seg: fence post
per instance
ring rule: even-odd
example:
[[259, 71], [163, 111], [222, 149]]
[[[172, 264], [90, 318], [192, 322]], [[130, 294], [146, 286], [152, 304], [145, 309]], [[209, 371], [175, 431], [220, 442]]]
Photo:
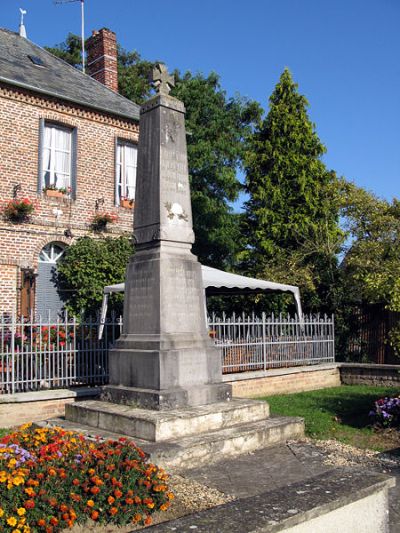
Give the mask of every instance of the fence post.
[[262, 314], [262, 337], [263, 357], [263, 361], [264, 371], [266, 371], [267, 364], [266, 357], [266, 316], [264, 311]]
[[12, 314], [11, 335], [11, 389], [13, 395], [15, 392], [15, 337], [16, 319], [14, 311]]
[[335, 362], [335, 330], [334, 319], [334, 315], [333, 313], [331, 318], [332, 326], [332, 350], [333, 362]]

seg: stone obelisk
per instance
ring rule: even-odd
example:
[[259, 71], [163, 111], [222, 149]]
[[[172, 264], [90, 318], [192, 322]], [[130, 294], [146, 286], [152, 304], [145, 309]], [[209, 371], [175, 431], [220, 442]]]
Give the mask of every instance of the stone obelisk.
[[110, 353], [110, 385], [106, 387], [104, 397], [113, 402], [157, 409], [168, 409], [212, 403], [230, 398], [230, 386], [222, 383], [220, 353], [214, 346], [208, 335], [204, 310], [204, 293], [200, 264], [190, 250], [194, 240], [192, 218], [183, 103], [168, 94], [174, 82], [163, 64], [153, 70], [153, 81], [158, 93], [141, 107], [134, 231], [136, 251], [129, 264], [126, 275], [123, 332], [115, 347]]

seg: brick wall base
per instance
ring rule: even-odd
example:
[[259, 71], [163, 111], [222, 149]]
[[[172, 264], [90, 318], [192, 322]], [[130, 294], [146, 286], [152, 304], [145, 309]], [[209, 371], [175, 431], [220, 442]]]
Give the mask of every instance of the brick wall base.
[[337, 365], [325, 365], [322, 367], [301, 367], [293, 369], [279, 369], [267, 371], [266, 375], [262, 376], [253, 375], [253, 378], [245, 377], [241, 374], [232, 379], [232, 376], [225, 376], [224, 381], [229, 382], [232, 386], [232, 395], [238, 397], [249, 397], [266, 396], [299, 392], [339, 386], [341, 385], [339, 369]]
[[368, 385], [392, 387], [400, 387], [400, 365], [394, 365], [362, 364], [346, 364], [344, 363], [339, 365], [341, 383], [347, 385]]
[[0, 428], [8, 428], [20, 425], [25, 423], [43, 420], [65, 415], [65, 405], [77, 401], [97, 396], [98, 392], [94, 389], [77, 389], [76, 391], [66, 390], [61, 390], [43, 391], [28, 393], [21, 393], [10, 395], [0, 397]]

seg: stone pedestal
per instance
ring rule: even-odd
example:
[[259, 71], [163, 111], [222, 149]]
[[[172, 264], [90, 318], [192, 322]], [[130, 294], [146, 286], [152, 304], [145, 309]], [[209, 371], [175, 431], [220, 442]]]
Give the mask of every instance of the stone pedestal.
[[110, 354], [110, 385], [105, 388], [104, 399], [114, 402], [156, 409], [165, 409], [206, 404], [230, 398], [230, 386], [222, 383], [221, 360], [220, 354], [208, 337], [205, 313], [204, 290], [202, 284], [201, 265], [190, 250], [194, 240], [187, 161], [183, 103], [160, 93], [141, 108], [137, 187], [135, 203], [135, 228], [136, 252], [128, 266], [125, 287], [124, 320], [123, 334]]

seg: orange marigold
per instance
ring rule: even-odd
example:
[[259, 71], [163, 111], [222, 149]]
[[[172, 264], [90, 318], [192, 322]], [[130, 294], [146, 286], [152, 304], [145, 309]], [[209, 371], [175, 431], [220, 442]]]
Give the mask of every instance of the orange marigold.
[[118, 509], [116, 507], [112, 507], [109, 511], [109, 512], [113, 517], [116, 513], [117, 515]]
[[97, 511], [93, 511], [90, 516], [91, 516], [91, 519], [95, 521], [96, 520], [97, 520], [99, 516], [99, 512]]

